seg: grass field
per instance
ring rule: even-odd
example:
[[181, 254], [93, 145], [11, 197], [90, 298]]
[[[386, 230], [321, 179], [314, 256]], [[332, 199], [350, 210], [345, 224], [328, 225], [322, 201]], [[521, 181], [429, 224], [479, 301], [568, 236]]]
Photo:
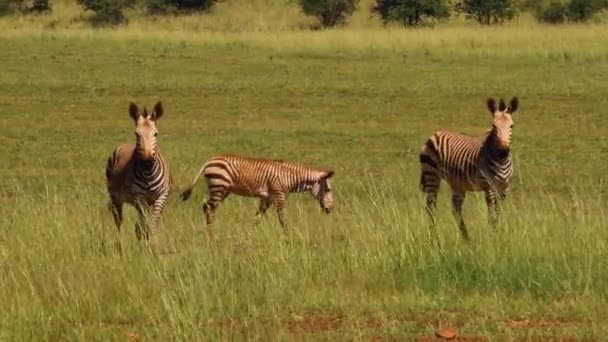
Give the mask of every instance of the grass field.
[[[608, 183], [608, 38], [605, 25], [547, 27], [514, 25], [487, 29], [465, 26], [408, 31], [355, 28], [323, 32], [228, 33], [129, 27], [97, 31], [83, 28], [23, 29], [0, 22], [0, 176], [0, 340], [183, 340], [226, 339], [280, 340], [323, 339], [332, 340], [413, 339], [452, 324], [464, 336], [519, 338], [576, 336], [585, 340], [608, 335]], [[203, 235], [201, 204], [206, 190], [200, 185], [189, 202], [169, 201], [157, 239], [172, 253], [152, 255], [137, 245], [133, 228], [135, 213], [130, 207], [122, 234], [123, 255], [113, 247], [117, 234], [106, 208], [104, 169], [107, 157], [119, 143], [133, 141], [133, 126], [127, 112], [130, 99], [150, 107], [160, 98], [167, 112], [159, 122], [160, 145], [170, 161], [179, 185], [184, 188], [205, 159], [224, 152], [284, 159], [335, 170], [335, 212], [325, 217], [311, 198], [293, 195], [287, 203], [292, 229], [286, 244], [273, 211], [254, 232], [250, 226], [258, 201], [232, 196], [218, 212], [215, 242]], [[517, 96], [521, 99], [513, 139], [516, 173], [497, 232], [487, 228], [483, 195], [469, 195], [464, 207], [472, 242], [462, 243], [450, 213], [447, 185], [440, 194], [440, 250], [429, 238], [419, 187], [419, 148], [433, 131], [444, 128], [480, 135], [489, 127], [490, 117], [484, 106], [487, 96]]]

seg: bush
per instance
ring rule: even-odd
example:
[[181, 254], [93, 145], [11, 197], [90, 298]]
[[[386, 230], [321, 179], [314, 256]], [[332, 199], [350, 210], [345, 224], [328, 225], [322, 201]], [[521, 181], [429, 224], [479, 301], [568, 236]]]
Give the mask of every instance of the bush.
[[51, 11], [51, 7], [48, 0], [33, 0], [32, 5], [28, 10], [30, 13], [39, 14], [49, 12]]
[[373, 8], [373, 12], [378, 13], [385, 23], [393, 21], [398, 22], [405, 26], [418, 26], [430, 20], [440, 20], [450, 17], [450, 10], [446, 1], [442, 0], [376, 0], [376, 4]]
[[585, 22], [589, 20], [594, 14], [598, 12], [602, 9], [602, 5], [599, 1], [589, 0], [571, 0], [571, 1], [568, 7], [568, 17], [569, 21], [578, 22]]
[[568, 12], [567, 6], [563, 2], [554, 0], [549, 4], [546, 8], [538, 7], [535, 15], [537, 20], [541, 22], [545, 22], [555, 24], [563, 23], [567, 20]]
[[13, 2], [8, 0], [0, 0], [0, 16], [7, 15], [12, 13], [15, 11], [15, 7]]
[[162, 14], [182, 12], [190, 12], [205, 11], [210, 9], [217, 0], [144, 0], [145, 6], [149, 14]]
[[528, 10], [529, 11], [533, 11], [537, 10], [538, 7], [541, 2], [547, 2], [544, 0], [521, 0], [520, 3], [520, 9], [524, 11]]
[[608, 1], [604, 0], [572, 0], [568, 2], [553, 0], [546, 6], [538, 5], [535, 15], [537, 20], [541, 22], [554, 23], [552, 24], [562, 23], [566, 21], [575, 22], [585, 22], [591, 19], [595, 14], [608, 7]]
[[155, 15], [158, 14], [166, 14], [175, 12], [177, 9], [177, 5], [176, 1], [170, 0], [144, 0], [143, 4], [149, 14]]
[[319, 23], [322, 27], [331, 27], [343, 24], [347, 16], [349, 16], [356, 10], [359, 0], [298, 0], [303, 12], [307, 15], [318, 17]]
[[488, 25], [500, 23], [515, 18], [518, 14], [518, 5], [517, 0], [460, 0], [455, 5], [455, 10], [460, 13], [465, 13], [467, 19], [472, 19], [484, 25]]
[[91, 20], [95, 25], [105, 25], [107, 24], [114, 25], [126, 23], [127, 19], [123, 13], [123, 10], [132, 6], [133, 6], [133, 0], [78, 0], [79, 4], [83, 7], [84, 10], [90, 10], [95, 13]]
[[28, 3], [24, 0], [0, 0], [0, 15], [6, 15], [18, 12], [22, 14], [37, 14], [47, 12], [51, 10], [51, 8], [48, 0], [33, 0], [31, 6], [28, 6]]

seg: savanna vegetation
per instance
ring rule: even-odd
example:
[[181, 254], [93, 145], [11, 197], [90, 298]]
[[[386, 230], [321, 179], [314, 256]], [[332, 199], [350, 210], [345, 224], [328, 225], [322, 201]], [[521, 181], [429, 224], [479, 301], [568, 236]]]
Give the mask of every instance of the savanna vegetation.
[[[7, 15], [0, 20], [0, 340], [208, 340], [212, 339], [297, 340], [310, 339], [353, 340], [386, 339], [411, 340], [446, 326], [457, 326], [460, 335], [494, 338], [578, 337], [581, 341], [608, 335], [608, 218], [608, 118], [606, 92], [608, 81], [608, 37], [601, 12], [586, 24], [541, 25], [527, 12], [502, 25], [486, 27], [460, 16], [433, 27], [412, 30], [385, 24], [371, 12], [372, 2], [362, 1], [340, 29], [311, 31], [316, 19], [303, 14], [297, 2], [259, 1], [215, 3], [205, 14], [150, 16], [133, 6], [125, 11], [129, 25], [92, 29], [88, 16], [77, 3], [56, 1], [47, 15]], [[160, 146], [171, 164], [179, 187], [185, 186], [206, 158], [226, 152], [288, 160], [334, 170], [335, 211], [327, 216], [311, 198], [293, 195], [287, 202], [292, 231], [285, 237], [272, 210], [255, 231], [250, 226], [258, 201], [231, 196], [217, 215], [214, 241], [205, 236], [201, 206], [205, 190], [200, 184], [189, 203], [171, 197], [157, 233], [159, 249], [152, 254], [134, 238], [135, 211], [127, 207], [124, 230], [118, 235], [106, 206], [104, 167], [108, 156], [119, 143], [134, 141], [132, 121], [126, 111], [131, 100], [149, 107], [162, 99], [166, 112], [158, 123]], [[472, 242], [462, 242], [450, 212], [448, 188], [440, 192], [439, 249], [429, 236], [419, 180], [418, 152], [428, 135], [443, 128], [481, 135], [491, 124], [484, 100], [489, 96], [520, 96], [521, 106], [515, 118], [513, 145], [516, 173], [496, 232], [487, 227], [485, 203], [481, 194], [469, 194], [464, 209]], [[119, 239], [122, 253], [114, 246]]]

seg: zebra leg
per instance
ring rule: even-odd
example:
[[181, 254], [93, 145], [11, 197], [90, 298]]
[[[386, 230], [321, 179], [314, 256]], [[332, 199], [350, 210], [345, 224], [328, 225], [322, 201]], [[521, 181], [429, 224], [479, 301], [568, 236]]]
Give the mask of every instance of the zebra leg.
[[430, 191], [426, 191], [426, 203], [425, 210], [430, 220], [429, 231], [431, 239], [435, 239], [436, 243], [439, 243], [438, 237], [436, 229], [436, 210], [437, 192], [432, 190], [428, 190]]
[[501, 191], [499, 191], [499, 198], [501, 201], [505, 200], [509, 192], [509, 187], [508, 185]]
[[265, 199], [261, 199], [259, 205], [258, 209], [255, 216], [254, 227], [258, 225], [264, 215], [269, 208], [271, 204], [270, 200]]
[[286, 199], [286, 195], [283, 193], [279, 193], [272, 197], [274, 197], [274, 203], [276, 207], [279, 220], [280, 223], [286, 234], [289, 228], [286, 215], [285, 203]]
[[121, 226], [123, 219], [123, 202], [122, 202], [115, 198], [111, 198], [110, 202], [108, 204], [110, 210], [111, 210], [113, 217], [118, 233], [117, 239], [115, 243], [115, 246], [120, 254], [122, 254], [122, 249], [120, 237]]
[[495, 230], [497, 221], [498, 213], [497, 201], [496, 192], [492, 190], [488, 190], [485, 194], [485, 197], [488, 209], [488, 221], [490, 226]]
[[468, 231], [464, 222], [462, 214], [462, 208], [465, 197], [465, 192], [453, 191], [452, 198], [452, 211], [455, 218], [457, 222], [462, 237], [465, 241], [469, 239]]
[[170, 193], [166, 192], [162, 194], [154, 201], [151, 219], [153, 224], [156, 225], [159, 223], [164, 207], [167, 198], [169, 194]]
[[435, 167], [427, 165], [428, 159], [421, 156], [421, 163], [423, 158], [425, 161], [422, 165], [422, 171], [420, 181], [420, 186], [422, 190], [426, 195], [426, 203], [425, 210], [430, 220], [429, 231], [431, 238], [435, 240], [438, 245], [439, 241], [436, 229], [436, 207], [437, 195], [439, 191], [441, 179]]
[[138, 219], [135, 226], [135, 231], [138, 241], [141, 241], [143, 237], [144, 239], [148, 240], [148, 235], [147, 218], [146, 216], [144, 204], [139, 203], [135, 206], [138, 213]]
[[431, 228], [432, 226], [433, 230], [436, 224], [436, 207], [437, 193], [435, 192], [428, 192], [427, 195], [426, 201], [426, 205], [425, 209], [429, 217], [431, 224]]
[[111, 198], [109, 205], [110, 209], [112, 212], [113, 218], [118, 231], [120, 232], [121, 225], [123, 220], [123, 211], [122, 213], [123, 206], [123, 202], [120, 201], [114, 198]]
[[228, 197], [229, 193], [227, 190], [222, 188], [222, 189], [214, 191], [209, 193], [209, 198], [206, 203], [204, 203], [202, 207], [205, 217], [209, 234], [212, 236], [213, 234], [212, 228], [213, 226], [215, 216], [215, 212], [221, 203]]

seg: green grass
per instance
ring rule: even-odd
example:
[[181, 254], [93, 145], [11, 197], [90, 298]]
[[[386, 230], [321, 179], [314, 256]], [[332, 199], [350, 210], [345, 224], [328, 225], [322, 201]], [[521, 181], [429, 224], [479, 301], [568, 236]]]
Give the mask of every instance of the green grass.
[[[125, 340], [132, 334], [148, 340], [252, 339], [256, 340], [409, 338], [432, 334], [439, 326], [456, 325], [463, 335], [519, 337], [552, 336], [602, 337], [607, 333], [608, 265], [607, 173], [608, 141], [608, 40], [600, 24], [577, 27], [511, 26], [482, 30], [476, 26], [412, 31], [354, 30], [230, 34], [128, 30], [99, 31], [68, 29], [55, 32], [8, 30], [0, 34], [0, 269], [0, 340]], [[133, 229], [134, 211], [129, 208], [122, 235], [123, 255], [112, 246], [117, 235], [106, 207], [104, 172], [106, 158], [119, 143], [133, 141], [132, 123], [126, 112], [130, 99], [149, 107], [160, 98], [167, 112], [159, 122], [160, 143], [180, 186], [185, 186], [206, 158], [224, 152], [283, 159], [335, 170], [336, 212], [323, 216], [312, 199], [295, 195], [288, 199], [288, 214], [293, 227], [286, 244], [273, 211], [256, 231], [249, 228], [258, 202], [233, 196], [218, 211], [215, 242], [205, 238], [200, 207], [205, 186], [199, 186], [189, 203], [172, 198], [165, 211], [159, 242], [176, 253], [154, 256], [138, 247]], [[488, 229], [482, 194], [468, 195], [464, 210], [473, 242], [461, 243], [450, 213], [447, 185], [440, 194], [440, 250], [428, 237], [422, 194], [418, 191], [420, 147], [432, 132], [443, 127], [480, 135], [491, 122], [484, 103], [487, 96], [521, 97], [513, 138], [516, 172], [498, 231]]]

